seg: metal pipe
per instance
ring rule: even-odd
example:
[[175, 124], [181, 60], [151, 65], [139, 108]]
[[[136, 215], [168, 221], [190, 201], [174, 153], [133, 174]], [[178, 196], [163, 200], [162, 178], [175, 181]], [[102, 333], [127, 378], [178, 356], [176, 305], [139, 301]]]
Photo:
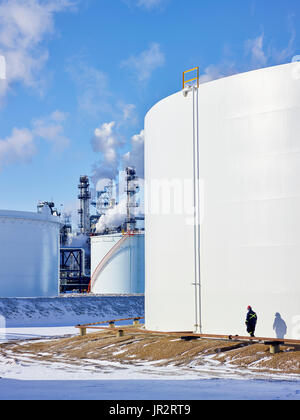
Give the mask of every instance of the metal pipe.
[[199, 315], [199, 332], [202, 333], [202, 307], [201, 303], [202, 299], [201, 294], [201, 237], [200, 233], [201, 223], [201, 217], [200, 210], [201, 206], [200, 187], [200, 153], [199, 130], [199, 86], [197, 86], [197, 93], [196, 97], [197, 101], [196, 107], [197, 129], [197, 182], [198, 204], [198, 295], [199, 303], [198, 301]]
[[197, 282], [198, 278], [197, 273], [197, 213], [196, 209], [197, 209], [196, 186], [196, 165], [195, 161], [196, 153], [195, 125], [195, 92], [193, 88], [193, 110], [192, 108], [193, 116], [193, 194], [194, 216], [194, 292], [195, 304], [194, 302], [195, 308], [195, 324], [194, 326], [197, 333], [198, 327], [198, 308], [197, 287]]
[[[194, 325], [196, 333], [202, 333], [201, 300], [201, 291], [200, 258], [200, 190], [199, 185], [200, 175], [199, 152], [199, 123], [198, 88], [198, 84], [190, 88], [186, 93], [184, 91], [184, 96], [187, 97], [187, 92], [192, 90], [192, 110], [193, 116], [192, 120], [193, 138], [193, 195], [194, 217], [194, 284], [193, 282], [194, 288], [195, 325]], [[195, 89], [197, 93], [196, 101], [197, 99], [197, 104], [195, 107]], [[197, 114], [195, 119], [195, 113]]]
[[[195, 283], [194, 282], [195, 290], [195, 328], [197, 333], [202, 333], [201, 301], [201, 277], [200, 254], [200, 187], [199, 183], [200, 177], [199, 152], [199, 122], [198, 91], [198, 87], [193, 87], [193, 158], [193, 175], [194, 197], [194, 261]], [[195, 98], [197, 102], [195, 106]], [[194, 117], [196, 112], [196, 118]]]
[[[271, 342], [276, 342], [280, 341], [284, 344], [300, 344], [300, 340], [296, 339], [282, 339], [266, 337], [254, 337], [234, 335], [208, 334], [200, 334], [194, 333], [190, 331], [174, 331], [170, 332], [166, 331], [161, 331], [147, 330], [143, 328], [133, 328], [129, 326], [122, 325], [122, 329], [126, 330], [127, 328], [132, 332], [137, 332], [147, 334], [151, 334], [168, 336], [181, 336], [184, 334], [192, 337], [204, 339], [221, 340], [236, 342], [240, 341], [247, 342], [259, 343], [268, 341]], [[132, 318], [118, 319], [87, 324], [81, 324], [75, 325], [75, 328], [82, 329], [82, 328], [89, 329], [100, 329], [109, 330], [109, 327], [103, 325], [122, 321], [131, 320], [135, 321], [140, 320], [145, 318], [143, 317], [136, 317]]]

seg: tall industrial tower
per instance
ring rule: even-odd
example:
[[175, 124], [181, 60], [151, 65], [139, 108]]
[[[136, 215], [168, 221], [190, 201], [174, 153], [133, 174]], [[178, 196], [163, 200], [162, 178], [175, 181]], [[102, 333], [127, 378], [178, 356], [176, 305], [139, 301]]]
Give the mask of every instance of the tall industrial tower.
[[80, 207], [78, 211], [79, 217], [79, 225], [78, 225], [80, 233], [85, 235], [89, 235], [90, 231], [90, 203], [91, 195], [89, 187], [90, 185], [88, 176], [80, 176], [80, 182], [78, 186], [79, 190], [78, 198], [80, 201]]
[[126, 173], [126, 183], [127, 203], [127, 207], [126, 228], [127, 232], [130, 231], [134, 231], [136, 228], [136, 216], [132, 209], [138, 207], [138, 205], [136, 202], [136, 194], [139, 188], [138, 183], [138, 178], [136, 175], [136, 170], [132, 167], [126, 167], [125, 171]]
[[97, 201], [96, 206], [97, 214], [101, 216], [105, 215], [108, 209], [112, 207], [113, 203], [113, 180], [110, 180], [108, 184], [104, 187], [102, 191], [98, 191], [97, 196]]

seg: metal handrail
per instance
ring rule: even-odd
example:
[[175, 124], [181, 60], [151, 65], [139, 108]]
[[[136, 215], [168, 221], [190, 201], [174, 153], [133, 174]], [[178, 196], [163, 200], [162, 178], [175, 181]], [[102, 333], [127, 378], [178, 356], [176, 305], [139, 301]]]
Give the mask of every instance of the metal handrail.
[[[196, 80], [197, 82], [197, 87], [199, 87], [199, 67], [196, 67], [194, 68], [183, 72], [183, 89], [184, 89], [186, 84], [188, 83]], [[188, 72], [189, 73], [193, 71], [197, 71], [197, 77], [187, 80], [185, 80], [185, 76]]]

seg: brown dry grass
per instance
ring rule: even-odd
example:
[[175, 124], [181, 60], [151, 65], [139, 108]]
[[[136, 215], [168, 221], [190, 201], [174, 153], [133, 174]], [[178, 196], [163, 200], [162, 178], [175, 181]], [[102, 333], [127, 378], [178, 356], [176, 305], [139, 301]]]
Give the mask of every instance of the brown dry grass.
[[61, 361], [72, 365], [81, 365], [87, 361], [96, 361], [119, 362], [123, 364], [136, 364], [147, 361], [154, 362], [158, 366], [166, 366], [171, 363], [177, 366], [188, 366], [192, 361], [194, 366], [203, 363], [206, 356], [210, 356], [221, 363], [229, 363], [233, 366], [257, 370], [261, 372], [271, 372], [300, 374], [300, 353], [299, 348], [281, 346], [281, 352], [275, 355], [270, 355], [268, 346], [261, 344], [244, 345], [231, 341], [203, 339], [189, 341], [181, 340], [180, 337], [127, 331], [123, 337], [116, 337], [116, 332], [111, 329], [94, 333], [90, 333], [83, 337], [79, 336], [41, 341], [37, 340], [29, 340], [25, 342], [14, 342], [0, 345], [0, 355], [16, 360], [25, 358], [31, 362], [37, 361], [50, 363]]

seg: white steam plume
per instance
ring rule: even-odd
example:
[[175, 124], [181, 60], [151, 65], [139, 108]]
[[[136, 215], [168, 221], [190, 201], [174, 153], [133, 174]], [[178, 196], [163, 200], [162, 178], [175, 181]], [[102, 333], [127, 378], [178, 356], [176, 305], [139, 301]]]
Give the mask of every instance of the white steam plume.
[[115, 121], [110, 121], [112, 122], [102, 124], [100, 127], [95, 129], [93, 138], [92, 139], [92, 145], [94, 152], [101, 154], [101, 159], [98, 163], [94, 165], [92, 177], [94, 184], [96, 185], [99, 179], [107, 178], [112, 179], [116, 177], [118, 169], [119, 163], [119, 155], [118, 151], [120, 146], [117, 136], [114, 129], [116, 124]]
[[142, 131], [138, 134], [135, 134], [131, 139], [131, 151], [130, 151], [123, 155], [123, 163], [124, 167], [128, 166], [132, 166], [135, 167], [136, 171], [138, 177], [143, 178], [144, 178], [144, 130], [140, 130]]
[[96, 226], [96, 233], [104, 233], [107, 228], [113, 228], [111, 227], [117, 228], [119, 227], [125, 222], [127, 214], [127, 199], [122, 199], [119, 204], [112, 208], [107, 211], [105, 215], [100, 218]]

